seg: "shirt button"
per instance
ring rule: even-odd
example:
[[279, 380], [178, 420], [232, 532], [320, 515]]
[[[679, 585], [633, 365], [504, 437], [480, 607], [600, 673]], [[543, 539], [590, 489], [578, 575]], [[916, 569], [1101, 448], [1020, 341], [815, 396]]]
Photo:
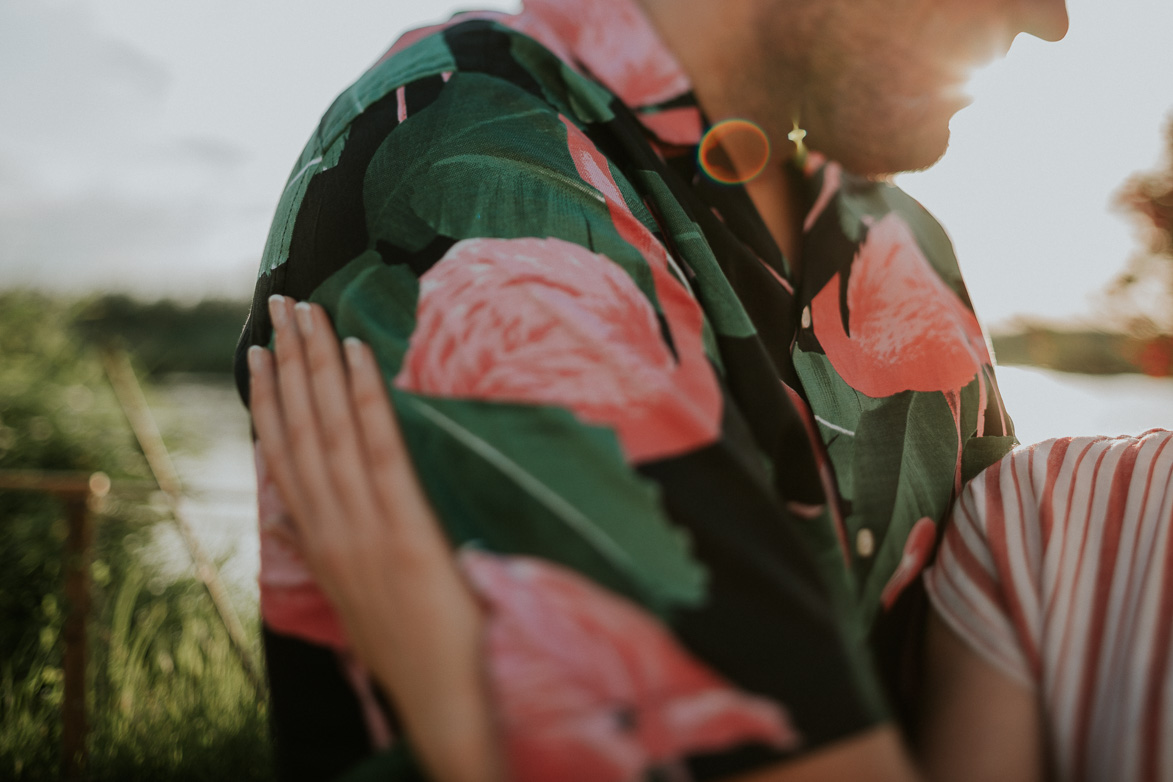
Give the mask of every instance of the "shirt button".
[[801, 315], [801, 326], [805, 329], [809, 329], [811, 325], [811, 314], [809, 306], [803, 309]]
[[874, 554], [875, 548], [875, 537], [873, 532], [869, 529], [864, 528], [857, 533], [856, 542], [856, 546], [857, 554], [862, 558], [869, 558]]

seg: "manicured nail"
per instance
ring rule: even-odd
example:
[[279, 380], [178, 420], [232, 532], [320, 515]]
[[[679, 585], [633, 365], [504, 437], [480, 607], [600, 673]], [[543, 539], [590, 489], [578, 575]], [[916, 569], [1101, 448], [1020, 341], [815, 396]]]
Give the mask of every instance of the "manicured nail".
[[296, 304], [294, 308], [299, 327], [302, 333], [307, 336], [313, 333], [313, 321], [311, 308], [309, 303], [303, 301]]
[[261, 346], [255, 345], [249, 348], [247, 352], [247, 358], [250, 371], [255, 374], [260, 371], [262, 367], [263, 353], [263, 349]]
[[362, 345], [361, 341], [354, 337], [348, 337], [343, 340], [343, 344], [348, 365], [352, 368], [359, 368], [364, 359]]
[[278, 294], [274, 294], [269, 297], [269, 310], [271, 319], [275, 327], [282, 328], [286, 326], [287, 320], [285, 305], [285, 297]]

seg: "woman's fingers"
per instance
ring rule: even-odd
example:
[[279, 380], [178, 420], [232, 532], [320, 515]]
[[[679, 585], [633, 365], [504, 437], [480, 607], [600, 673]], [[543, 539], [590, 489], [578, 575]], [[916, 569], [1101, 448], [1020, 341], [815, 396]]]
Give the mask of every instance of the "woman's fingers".
[[287, 507], [291, 508], [303, 506], [306, 501], [301, 496], [300, 485], [292, 465], [287, 458], [288, 447], [285, 436], [285, 423], [277, 387], [273, 355], [269, 351], [256, 345], [249, 349], [248, 356], [250, 371], [250, 410], [261, 454]]
[[[383, 568], [368, 568], [366, 554], [379, 549], [381, 537], [390, 533], [402, 542], [402, 554], [412, 562], [423, 564], [422, 548], [426, 546], [428, 563], [449, 554], [412, 472], [373, 356], [363, 347], [368, 372], [362, 375], [362, 394], [353, 394], [332, 325], [322, 307], [274, 295], [269, 301], [275, 336], [275, 371], [268, 356], [269, 371], [259, 381], [260, 394], [274, 397], [277, 403], [262, 407], [258, 436], [303, 542], [303, 550], [327, 591], [336, 596], [371, 591], [386, 577]], [[408, 526], [426, 528], [415, 538], [399, 534], [398, 518], [409, 518]], [[356, 413], [355, 399], [367, 400], [366, 421]], [[374, 430], [365, 438], [361, 430], [373, 422]], [[383, 488], [391, 488], [390, 495], [380, 495]], [[369, 458], [372, 449], [383, 457]], [[415, 520], [422, 514], [426, 522]]]
[[429, 555], [442, 554], [446, 561], [450, 554], [439, 524], [414, 472], [392, 405], [371, 349], [354, 338], [348, 338], [344, 343], [354, 408], [360, 431], [367, 465], [375, 479], [373, 485], [378, 506], [403, 546], [412, 549], [427, 547]]
[[403, 711], [406, 730], [439, 778], [459, 778], [452, 770], [458, 756], [478, 772], [497, 767], [491, 717], [481, 685], [480, 611], [456, 564], [439, 523], [418, 483], [373, 352], [353, 338], [345, 342], [345, 368], [328, 318], [322, 309], [276, 297], [271, 306], [276, 337], [275, 357], [259, 347], [250, 351], [253, 416], [263, 455], [300, 531], [303, 550], [317, 579], [331, 599], [356, 650]]
[[365, 461], [349, 391], [349, 383], [336, 336], [326, 313], [320, 306], [301, 301], [294, 308], [307, 363], [312, 401], [319, 430], [319, 440], [324, 463], [335, 493], [334, 499], [347, 516], [344, 521], [349, 529], [359, 532], [379, 523], [374, 501], [369, 468]]
[[322, 538], [323, 523], [338, 513], [337, 498], [331, 485], [322, 446], [322, 435], [313, 402], [304, 344], [295, 320], [292, 300], [276, 295], [269, 298], [269, 306], [275, 334], [276, 375], [286, 450], [279, 458], [291, 461], [297, 476], [302, 504], [290, 507], [291, 514], [308, 544]]
[[[262, 350], [252, 352], [257, 369], [253, 389], [254, 419], [262, 451], [302, 539], [303, 550], [326, 589], [338, 598], [348, 592], [363, 593], [378, 589], [391, 572], [410, 578], [409, 574], [454, 570], [449, 544], [416, 477], [374, 355], [368, 347], [351, 338], [345, 343], [345, 368], [328, 315], [320, 307], [275, 296], [269, 301], [275, 333], [275, 357]], [[368, 554], [379, 550], [380, 565], [368, 567]]]

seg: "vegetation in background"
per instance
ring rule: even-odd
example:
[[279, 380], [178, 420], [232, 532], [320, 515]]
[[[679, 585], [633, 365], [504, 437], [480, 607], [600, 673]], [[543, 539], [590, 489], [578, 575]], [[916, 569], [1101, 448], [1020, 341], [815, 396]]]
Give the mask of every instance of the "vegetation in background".
[[[207, 597], [195, 581], [165, 582], [141, 558], [153, 526], [162, 520], [159, 503], [150, 502], [148, 471], [109, 387], [96, 354], [71, 327], [75, 306], [30, 293], [0, 293], [0, 469], [103, 470], [113, 479], [114, 490], [96, 519], [89, 665], [90, 777], [95, 780], [265, 780], [271, 778], [266, 708], [242, 672]], [[0, 778], [16, 780], [56, 780], [59, 772], [60, 736], [62, 625], [67, 608], [62, 592], [61, 550], [65, 533], [62, 510], [53, 499], [29, 492], [0, 492]]]
[[[230, 373], [232, 369], [230, 357], [249, 309], [248, 302], [213, 300], [186, 307], [171, 301], [143, 302], [121, 295], [108, 295], [72, 305], [76, 330], [93, 344], [114, 343], [125, 347], [133, 354], [140, 369], [153, 377], [175, 372]], [[1012, 328], [992, 336], [998, 363], [1038, 366], [1063, 371], [1091, 374], [1144, 373], [1156, 376], [1173, 376], [1173, 332], [1157, 329], [1151, 316], [1148, 320], [1126, 319], [1117, 331], [1076, 330], [1023, 321]], [[1113, 307], [1124, 307], [1116, 297]], [[1166, 213], [1166, 227], [1173, 215]], [[1166, 265], [1173, 275], [1173, 262]]]
[[1109, 309], [1122, 315], [1130, 331], [1141, 334], [1154, 333], [1173, 335], [1173, 118], [1169, 120], [1166, 130], [1164, 159], [1157, 169], [1133, 175], [1116, 195], [1116, 205], [1133, 217], [1137, 227], [1140, 246], [1130, 259], [1124, 271], [1117, 279], [1109, 296]]
[[1152, 171], [1138, 173], [1127, 180], [1115, 196], [1116, 206], [1133, 218], [1137, 228], [1138, 246], [1102, 300], [1099, 316], [1105, 330], [1057, 328], [1026, 321], [993, 338], [999, 363], [1031, 365], [1090, 374], [1142, 372], [1155, 377], [1173, 377], [1173, 117], [1166, 128], [1164, 161]]
[[1081, 331], [1058, 329], [1042, 325], [1021, 324], [1012, 332], [993, 335], [992, 339], [997, 360], [1000, 365], [1022, 365], [1095, 375], [1142, 373], [1157, 377], [1173, 376], [1173, 366], [1166, 357], [1173, 355], [1173, 335], [1151, 333], [1144, 335], [1085, 330]]
[[175, 372], [231, 373], [233, 352], [249, 310], [248, 301], [208, 300], [185, 306], [169, 300], [144, 302], [122, 295], [105, 295], [77, 305], [74, 319], [77, 331], [89, 341], [98, 344], [114, 343], [129, 348], [140, 368], [151, 376]]

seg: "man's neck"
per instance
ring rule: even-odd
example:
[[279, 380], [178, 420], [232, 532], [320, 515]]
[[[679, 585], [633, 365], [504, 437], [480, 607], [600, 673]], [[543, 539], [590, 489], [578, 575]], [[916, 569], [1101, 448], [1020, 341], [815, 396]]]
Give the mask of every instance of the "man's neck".
[[[745, 78], [730, 59], [730, 52], [737, 52], [752, 42], [731, 40], [732, 31], [753, 30], [750, 1], [713, 3], [708, 0], [637, 0], [665, 44], [680, 63], [691, 82], [695, 96], [708, 117], [715, 122], [730, 118], [754, 119], [752, 106], [745, 102], [739, 106], [737, 90]], [[770, 232], [797, 275], [799, 269], [802, 225], [805, 201], [798, 183], [788, 170], [788, 162], [794, 153], [794, 145], [783, 135], [775, 131], [771, 136], [771, 159], [763, 171], [746, 184], [746, 190]], [[781, 99], [781, 91], [776, 88], [772, 91]], [[732, 18], [740, 14], [747, 18]]]
[[801, 275], [802, 261], [801, 251], [802, 241], [802, 230], [806, 207], [805, 197], [798, 179], [786, 163], [771, 163], [762, 173], [745, 185], [746, 191], [778, 246], [789, 263], [792, 276], [796, 278]]

